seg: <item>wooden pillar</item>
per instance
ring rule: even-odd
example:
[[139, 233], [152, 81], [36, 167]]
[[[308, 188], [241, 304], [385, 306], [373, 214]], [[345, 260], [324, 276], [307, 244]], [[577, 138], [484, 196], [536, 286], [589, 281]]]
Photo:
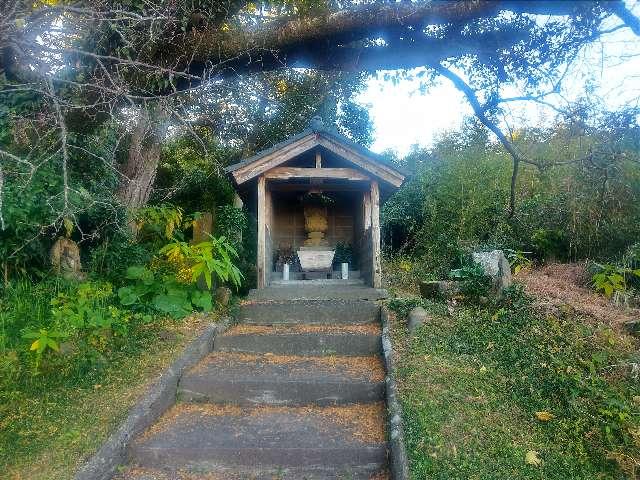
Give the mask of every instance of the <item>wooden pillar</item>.
[[267, 265], [266, 258], [266, 181], [264, 175], [261, 175], [258, 180], [257, 211], [258, 228], [257, 241], [257, 288], [265, 288], [267, 281], [267, 274], [266, 267]]
[[371, 183], [370, 196], [371, 194], [371, 232], [372, 254], [372, 283], [374, 288], [382, 288], [381, 254], [380, 249], [380, 231], [379, 208], [379, 186], [377, 181], [373, 180]]

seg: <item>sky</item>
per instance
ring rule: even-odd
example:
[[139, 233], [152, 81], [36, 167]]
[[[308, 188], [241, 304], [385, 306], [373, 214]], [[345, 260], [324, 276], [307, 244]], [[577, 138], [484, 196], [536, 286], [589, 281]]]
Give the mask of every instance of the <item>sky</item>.
[[[408, 153], [414, 144], [430, 147], [441, 132], [458, 128], [465, 117], [473, 113], [464, 96], [447, 81], [443, 80], [425, 92], [421, 90], [420, 79], [416, 77], [394, 81], [384, 77], [386, 72], [380, 72], [369, 79], [366, 90], [358, 96], [357, 101], [368, 109], [375, 128], [373, 151], [393, 150], [402, 155]], [[592, 95], [598, 96], [608, 108], [615, 109], [628, 104], [640, 106], [640, 38], [626, 28], [605, 36], [601, 41], [582, 52], [580, 59], [567, 77], [564, 93], [569, 100], [582, 96], [588, 82], [595, 83], [596, 87]], [[551, 109], [534, 105], [530, 101], [510, 105], [507, 120], [515, 128], [529, 125], [549, 124], [556, 116]], [[640, 1], [634, 0], [628, 3], [636, 14], [640, 16]], [[511, 88], [502, 95], [510, 96], [518, 93], [517, 89]], [[552, 101], [562, 105], [562, 100], [558, 97]]]

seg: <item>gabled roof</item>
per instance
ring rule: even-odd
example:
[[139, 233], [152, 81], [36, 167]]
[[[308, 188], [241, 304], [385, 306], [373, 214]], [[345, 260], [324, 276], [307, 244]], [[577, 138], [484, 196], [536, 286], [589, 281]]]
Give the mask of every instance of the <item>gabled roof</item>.
[[235, 164], [226, 167], [226, 171], [231, 174], [235, 182], [239, 185], [260, 175], [266, 171], [278, 166], [314, 148], [321, 146], [359, 167], [394, 187], [399, 187], [404, 181], [406, 174], [403, 170], [392, 164], [383, 157], [354, 142], [334, 129], [330, 129], [324, 125], [319, 117], [314, 117], [307, 129], [273, 146]]

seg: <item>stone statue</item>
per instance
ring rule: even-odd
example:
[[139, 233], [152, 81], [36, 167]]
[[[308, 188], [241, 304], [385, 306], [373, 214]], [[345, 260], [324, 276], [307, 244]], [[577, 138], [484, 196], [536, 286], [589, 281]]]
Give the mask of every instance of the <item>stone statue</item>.
[[50, 257], [51, 263], [56, 273], [63, 275], [65, 278], [82, 280], [85, 277], [81, 270], [80, 250], [77, 244], [71, 239], [64, 237], [59, 237], [50, 250]]
[[328, 241], [324, 238], [325, 234], [328, 229], [327, 213], [325, 207], [313, 206], [304, 206], [305, 230], [307, 233], [307, 238], [304, 243], [304, 246], [328, 246]]

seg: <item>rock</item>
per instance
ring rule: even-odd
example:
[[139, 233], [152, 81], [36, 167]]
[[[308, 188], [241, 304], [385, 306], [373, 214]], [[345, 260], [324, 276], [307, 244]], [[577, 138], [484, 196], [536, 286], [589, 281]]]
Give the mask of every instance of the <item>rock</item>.
[[488, 252], [477, 252], [472, 254], [474, 262], [482, 266], [486, 275], [492, 278], [493, 291], [499, 296], [502, 295], [503, 290], [511, 286], [512, 284], [511, 268], [507, 259], [502, 250], [495, 250]]
[[427, 312], [424, 308], [418, 306], [413, 308], [410, 312], [408, 318], [408, 329], [410, 333], [414, 333], [415, 330], [426, 323], [431, 318]]
[[450, 298], [456, 296], [460, 291], [460, 287], [459, 282], [453, 281], [422, 281], [419, 285], [421, 296], [426, 299], [433, 299]]
[[227, 306], [229, 303], [231, 296], [231, 291], [229, 288], [225, 287], [220, 287], [215, 290], [215, 302], [223, 306]]

